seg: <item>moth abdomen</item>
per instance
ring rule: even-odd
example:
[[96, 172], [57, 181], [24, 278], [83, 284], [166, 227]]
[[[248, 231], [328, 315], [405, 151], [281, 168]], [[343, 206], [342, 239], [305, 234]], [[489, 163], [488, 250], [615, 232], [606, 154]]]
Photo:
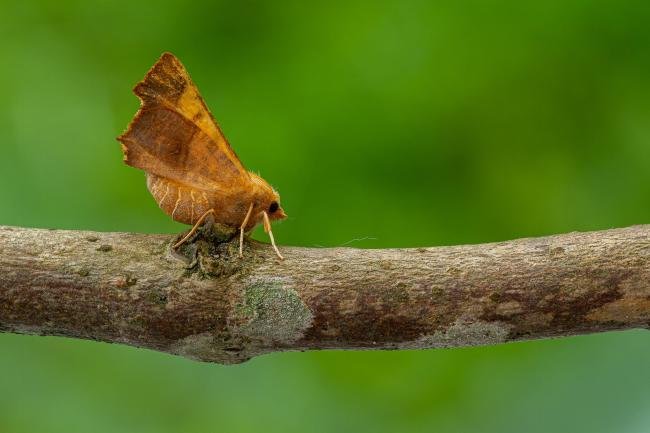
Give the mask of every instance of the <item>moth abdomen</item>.
[[192, 225], [207, 211], [213, 207], [206, 192], [179, 183], [175, 181], [148, 173], [147, 176], [147, 186], [155, 200], [161, 209], [174, 220], [181, 223]]

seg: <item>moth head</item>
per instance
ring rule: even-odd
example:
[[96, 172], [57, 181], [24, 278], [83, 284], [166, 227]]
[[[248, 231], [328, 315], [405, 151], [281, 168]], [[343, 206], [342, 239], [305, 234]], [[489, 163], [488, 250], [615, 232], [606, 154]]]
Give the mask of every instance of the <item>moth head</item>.
[[271, 187], [267, 195], [266, 204], [265, 208], [263, 209], [268, 215], [270, 219], [275, 220], [283, 219], [287, 216], [284, 211], [280, 204], [280, 197], [278, 193]]
[[270, 219], [283, 219], [287, 216], [284, 211], [280, 205], [279, 201], [279, 197], [278, 195], [278, 199], [271, 202], [266, 210], [267, 214], [268, 214]]
[[253, 173], [251, 173], [253, 181], [257, 186], [259, 192], [258, 193], [260, 208], [260, 216], [262, 211], [266, 212], [271, 220], [277, 220], [286, 218], [286, 215], [280, 203], [280, 196], [266, 181], [259, 176]]

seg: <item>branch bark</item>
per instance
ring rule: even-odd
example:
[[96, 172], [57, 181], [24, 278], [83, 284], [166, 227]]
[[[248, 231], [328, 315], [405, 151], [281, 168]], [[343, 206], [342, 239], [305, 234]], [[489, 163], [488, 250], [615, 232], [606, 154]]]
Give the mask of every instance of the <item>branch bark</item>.
[[650, 225], [586, 233], [576, 233], [479, 245], [405, 249], [367, 250], [344, 248], [283, 248], [286, 259], [278, 262], [269, 246], [251, 241], [246, 244], [244, 260], [237, 257], [237, 242], [225, 241], [223, 232], [204, 229], [177, 255], [169, 251], [173, 236], [32, 229], [0, 226], [0, 332], [66, 336], [143, 347], [210, 362], [237, 363], [271, 351], [322, 349], [396, 349], [486, 345], [512, 341], [635, 328], [650, 328]]

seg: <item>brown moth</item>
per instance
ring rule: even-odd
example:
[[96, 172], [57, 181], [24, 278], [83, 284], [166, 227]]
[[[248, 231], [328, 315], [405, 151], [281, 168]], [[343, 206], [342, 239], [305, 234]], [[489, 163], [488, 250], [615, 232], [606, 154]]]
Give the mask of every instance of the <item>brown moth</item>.
[[118, 139], [122, 144], [125, 163], [146, 172], [147, 186], [160, 208], [174, 220], [183, 223], [193, 225], [192, 230], [173, 247], [177, 248], [189, 238], [211, 213], [216, 222], [240, 229], [240, 256], [242, 256], [244, 234], [262, 222], [276, 253], [282, 259], [273, 237], [270, 221], [287, 217], [281, 207], [279, 194], [260, 176], [246, 170], [230, 146], [181, 62], [172, 53], [164, 53], [133, 90], [141, 102], [140, 108], [125, 132]]

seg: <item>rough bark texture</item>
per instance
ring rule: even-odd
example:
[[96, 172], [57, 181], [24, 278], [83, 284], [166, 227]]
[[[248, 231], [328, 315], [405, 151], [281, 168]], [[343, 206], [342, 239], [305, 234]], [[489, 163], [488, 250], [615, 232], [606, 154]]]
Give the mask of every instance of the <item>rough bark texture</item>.
[[238, 259], [236, 243], [224, 241], [223, 235], [205, 228], [177, 256], [169, 251], [172, 236], [30, 229], [0, 226], [0, 331], [92, 339], [159, 350], [204, 361], [235, 363], [272, 351], [333, 348], [344, 349], [387, 349], [443, 347], [493, 344], [511, 341], [624, 329], [650, 328], [650, 225], [595, 232], [569, 234], [480, 245], [407, 249], [366, 250], [346, 248], [319, 249], [283, 247], [284, 261], [278, 261], [269, 245], [248, 242], [244, 259]]

